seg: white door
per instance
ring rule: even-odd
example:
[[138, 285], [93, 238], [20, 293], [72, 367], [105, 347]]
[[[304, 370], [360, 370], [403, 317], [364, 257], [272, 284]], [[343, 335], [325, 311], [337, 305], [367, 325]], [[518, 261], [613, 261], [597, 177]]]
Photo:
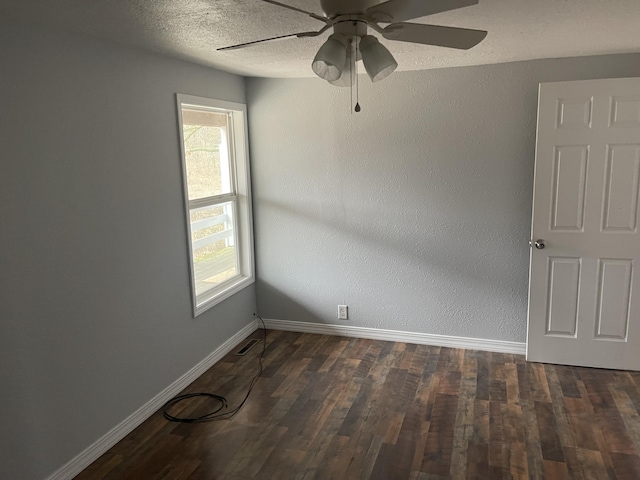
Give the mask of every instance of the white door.
[[550, 83], [540, 85], [534, 189], [527, 345], [527, 360], [541, 362], [621, 369], [640, 370], [640, 235], [639, 231], [640, 151], [640, 78]]

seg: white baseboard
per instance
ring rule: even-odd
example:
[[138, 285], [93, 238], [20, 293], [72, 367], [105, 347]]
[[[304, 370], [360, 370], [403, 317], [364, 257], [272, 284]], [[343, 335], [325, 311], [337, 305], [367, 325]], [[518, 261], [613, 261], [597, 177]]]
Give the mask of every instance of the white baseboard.
[[258, 328], [257, 321], [253, 321], [225, 342], [219, 347], [191, 369], [158, 394], [74, 458], [51, 475], [47, 480], [69, 480], [78, 474], [148, 418], [161, 407], [200, 376]]
[[493, 352], [525, 355], [526, 351], [526, 343], [495, 340], [460, 337], [390, 330], [360, 327], [326, 324], [270, 319], [264, 319], [265, 324], [268, 329], [321, 334], [362, 338], [446, 347], [455, 348], [472, 349]]

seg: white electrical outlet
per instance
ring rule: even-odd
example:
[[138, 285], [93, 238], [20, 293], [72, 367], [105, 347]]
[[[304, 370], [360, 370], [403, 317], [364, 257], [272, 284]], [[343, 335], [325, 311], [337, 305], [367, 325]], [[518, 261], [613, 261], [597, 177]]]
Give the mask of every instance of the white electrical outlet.
[[348, 318], [348, 306], [346, 305], [338, 305], [338, 319], [347, 320]]

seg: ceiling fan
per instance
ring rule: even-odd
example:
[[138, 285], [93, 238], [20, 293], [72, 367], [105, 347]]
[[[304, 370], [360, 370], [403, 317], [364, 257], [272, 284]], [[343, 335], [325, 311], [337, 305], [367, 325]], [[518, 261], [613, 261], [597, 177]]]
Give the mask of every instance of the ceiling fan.
[[[237, 49], [294, 37], [301, 38], [316, 37], [333, 27], [333, 32], [319, 50], [312, 63], [314, 73], [335, 86], [352, 86], [354, 81], [355, 62], [362, 60], [366, 70], [372, 81], [379, 81], [393, 72], [397, 67], [397, 63], [389, 51], [372, 35], [367, 34], [369, 28], [379, 33], [384, 39], [466, 50], [480, 43], [487, 35], [487, 31], [405, 22], [412, 19], [478, 4], [480, 0], [388, 0], [380, 3], [380, 0], [320, 0], [323, 16], [273, 0], [260, 0], [265, 2], [304, 14], [325, 24], [320, 30], [283, 35], [239, 44], [217, 49], [221, 51]], [[381, 27], [380, 23], [389, 25]]]

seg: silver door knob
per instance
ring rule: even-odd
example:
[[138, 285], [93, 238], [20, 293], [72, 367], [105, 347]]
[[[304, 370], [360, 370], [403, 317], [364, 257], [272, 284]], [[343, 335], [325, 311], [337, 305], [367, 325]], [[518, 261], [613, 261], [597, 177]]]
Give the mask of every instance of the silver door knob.
[[538, 249], [544, 249], [545, 247], [545, 242], [543, 239], [539, 239], [534, 242], [534, 246]]

